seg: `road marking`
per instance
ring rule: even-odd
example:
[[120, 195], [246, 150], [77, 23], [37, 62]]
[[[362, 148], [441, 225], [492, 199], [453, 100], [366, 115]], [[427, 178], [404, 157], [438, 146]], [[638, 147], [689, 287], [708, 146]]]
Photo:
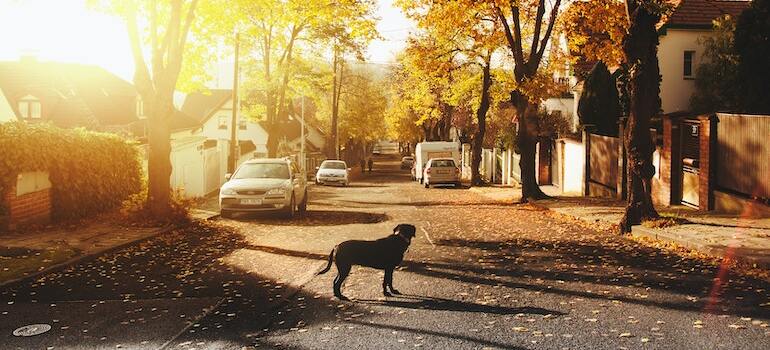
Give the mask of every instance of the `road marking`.
[[427, 230], [423, 227], [421, 227], [421, 229], [424, 233], [430, 244], [434, 247], [435, 247], [435, 245], [433, 241], [431, 239]]

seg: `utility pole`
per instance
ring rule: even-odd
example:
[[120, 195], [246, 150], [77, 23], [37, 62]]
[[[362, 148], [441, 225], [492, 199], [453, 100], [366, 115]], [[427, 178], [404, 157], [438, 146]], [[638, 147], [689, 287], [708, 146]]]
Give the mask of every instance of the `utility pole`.
[[239, 48], [240, 44], [239, 39], [239, 33], [235, 33], [235, 49], [234, 72], [233, 78], [232, 101], [232, 115], [230, 127], [231, 127], [230, 148], [228, 162], [228, 173], [234, 173], [237, 164], [237, 160], [239, 157], [237, 143], [238, 143], [237, 136], [237, 127], [238, 129], [237, 121], [239, 102], [238, 89], [239, 81]]
[[305, 105], [304, 100], [305, 99], [304, 94], [301, 97], [301, 151], [300, 151], [302, 171], [306, 173], [306, 163], [305, 144], [306, 140], [305, 139], [305, 122], [304, 109]]

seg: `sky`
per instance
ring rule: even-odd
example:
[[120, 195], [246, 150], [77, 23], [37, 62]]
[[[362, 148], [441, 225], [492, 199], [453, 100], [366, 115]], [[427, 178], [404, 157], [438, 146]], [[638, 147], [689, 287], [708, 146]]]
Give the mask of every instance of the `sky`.
[[[56, 61], [98, 65], [130, 81], [132, 77], [134, 67], [123, 22], [114, 17], [99, 13], [87, 8], [84, 0], [0, 0], [0, 33], [3, 33], [2, 45], [0, 45], [0, 61], [16, 60], [22, 55], [33, 55], [42, 61]], [[400, 10], [393, 7], [392, 0], [379, 0], [378, 15], [381, 19], [377, 27], [384, 39], [371, 42], [366, 59], [374, 63], [390, 63], [405, 44], [405, 40], [414, 25], [404, 17]]]

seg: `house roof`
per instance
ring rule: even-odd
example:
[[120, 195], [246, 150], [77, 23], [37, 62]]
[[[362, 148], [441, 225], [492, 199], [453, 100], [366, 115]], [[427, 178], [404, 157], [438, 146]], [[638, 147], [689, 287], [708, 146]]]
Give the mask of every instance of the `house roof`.
[[659, 23], [659, 28], [707, 29], [712, 28], [712, 21], [717, 18], [723, 15], [728, 14], [734, 17], [740, 16], [741, 12], [750, 6], [751, 1], [734, 0], [730, 1], [722, 0], [671, 0], [675, 7], [672, 13]]
[[177, 109], [175, 109], [170, 121], [170, 129], [173, 131], [196, 128], [202, 124], [195, 118]]
[[4, 93], [15, 113], [19, 118], [18, 101], [27, 96], [32, 96], [40, 100], [42, 108], [42, 118], [61, 126], [124, 125], [137, 121], [136, 110], [136, 99], [137, 93], [132, 84], [97, 66], [52, 62], [41, 62], [31, 59], [24, 59], [19, 61], [0, 62], [0, 88]]
[[[294, 118], [290, 118], [284, 121], [279, 121], [277, 126], [281, 131], [280, 135], [290, 141], [293, 141], [301, 138], [301, 125], [300, 121]], [[266, 121], [260, 121], [259, 125], [266, 131], [270, 130]], [[324, 133], [316, 127], [311, 125], [310, 123], [306, 123], [307, 129], [313, 129], [322, 134]], [[312, 144], [312, 140], [308, 140], [308, 144]], [[312, 145], [317, 148], [321, 145]]]
[[213, 89], [203, 92], [196, 92], [188, 94], [185, 99], [181, 111], [194, 119], [199, 123], [203, 123], [211, 117], [213, 113], [220, 109], [228, 100], [232, 98], [232, 90], [228, 89]]

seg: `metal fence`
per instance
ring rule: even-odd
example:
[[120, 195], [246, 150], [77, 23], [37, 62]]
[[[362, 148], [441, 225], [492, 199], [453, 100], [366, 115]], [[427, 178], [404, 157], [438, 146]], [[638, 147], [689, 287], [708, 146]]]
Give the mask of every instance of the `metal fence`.
[[719, 188], [743, 194], [748, 196], [767, 199], [770, 195], [770, 116], [764, 115], [746, 115], [718, 113], [717, 134], [716, 170], [717, 182]]

